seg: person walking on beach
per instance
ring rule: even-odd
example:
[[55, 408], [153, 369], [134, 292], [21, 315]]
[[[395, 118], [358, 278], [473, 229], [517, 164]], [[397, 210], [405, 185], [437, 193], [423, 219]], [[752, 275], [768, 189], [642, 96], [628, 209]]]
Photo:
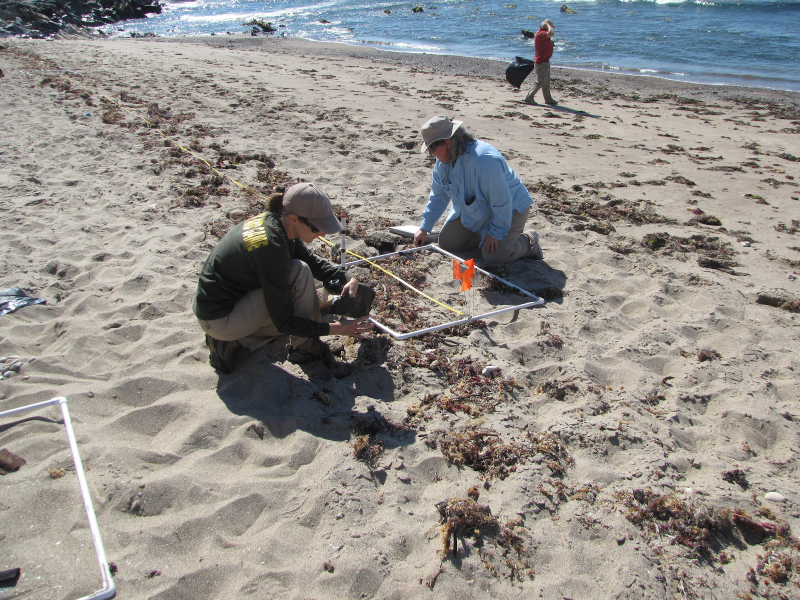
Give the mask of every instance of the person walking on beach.
[[553, 24], [549, 18], [542, 22], [540, 29], [535, 33], [534, 41], [535, 53], [534, 57], [536, 81], [534, 88], [529, 92], [525, 100], [526, 103], [536, 105], [537, 103], [534, 98], [535, 94], [541, 89], [544, 97], [545, 103], [549, 105], [557, 105], [558, 103], [552, 97], [550, 91], [550, 59], [553, 54], [553, 50], [554, 46], [552, 40], [555, 32]]
[[[282, 194], [273, 194], [268, 200], [268, 211], [235, 225], [212, 250], [201, 269], [193, 309], [206, 338], [212, 367], [224, 373], [233, 371], [233, 359], [242, 339], [250, 336], [263, 337], [291, 336], [288, 360], [297, 364], [342, 351], [342, 344], [329, 345], [318, 338], [327, 335], [345, 335], [359, 338], [373, 327], [366, 317], [375, 293], [366, 286], [360, 286], [354, 277], [348, 281], [344, 271], [314, 255], [305, 246], [321, 235], [340, 232], [341, 225], [334, 215], [329, 197], [315, 184], [305, 182], [291, 186]], [[341, 290], [341, 297], [335, 297], [330, 312], [336, 314], [360, 313], [358, 318], [329, 324], [321, 322], [320, 303], [313, 280], [320, 280], [331, 292]]]
[[488, 264], [506, 263], [522, 258], [542, 259], [543, 255], [539, 242], [538, 233], [534, 230], [523, 231], [533, 202], [528, 191], [500, 153], [492, 146], [475, 138], [463, 125], [463, 121], [454, 121], [444, 116], [435, 116], [421, 127], [423, 142], [421, 149], [436, 158], [428, 202], [424, 210], [420, 227], [414, 237], [414, 246], [424, 246], [428, 234], [451, 202], [451, 210], [439, 235], [439, 247], [450, 252], [462, 252], [480, 248], [482, 260]]

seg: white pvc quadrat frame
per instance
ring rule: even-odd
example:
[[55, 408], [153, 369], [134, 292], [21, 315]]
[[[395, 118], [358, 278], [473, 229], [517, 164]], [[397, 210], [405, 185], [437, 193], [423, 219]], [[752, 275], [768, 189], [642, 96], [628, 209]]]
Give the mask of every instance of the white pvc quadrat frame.
[[78, 600], [104, 600], [112, 597], [116, 594], [115, 585], [110, 570], [95, 514], [78, 448], [67, 405], [67, 400], [63, 397], [55, 397], [50, 400], [5, 411], [0, 412], [0, 419], [13, 416], [58, 404], [60, 406], [78, 480], [100, 569], [103, 587], [99, 590]]
[[[514, 284], [480, 268], [475, 265], [474, 270], [495, 279], [516, 290], [521, 294], [533, 299], [529, 302], [510, 306], [478, 315], [468, 316], [462, 319], [406, 333], [400, 333], [395, 331], [373, 318], [369, 318], [371, 322], [382, 331], [389, 334], [398, 340], [404, 340], [428, 333], [509, 312], [541, 305], [545, 303], [545, 300]], [[434, 251], [457, 261], [461, 264], [465, 264], [464, 260], [442, 249], [437, 244], [429, 244], [424, 246], [385, 254], [370, 258], [344, 263], [341, 267], [346, 268], [364, 263], [373, 263], [382, 259], [397, 255], [408, 254], [425, 250]]]

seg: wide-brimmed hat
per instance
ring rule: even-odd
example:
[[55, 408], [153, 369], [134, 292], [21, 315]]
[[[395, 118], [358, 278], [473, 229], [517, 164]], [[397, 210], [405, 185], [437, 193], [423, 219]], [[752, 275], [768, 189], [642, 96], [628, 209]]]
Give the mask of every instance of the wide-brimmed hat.
[[330, 200], [324, 191], [315, 184], [308, 182], [302, 182], [289, 187], [283, 194], [283, 209], [287, 212], [305, 218], [320, 231], [326, 234], [333, 234], [341, 231], [342, 226], [334, 214]]
[[463, 121], [454, 121], [445, 116], [437, 116], [432, 118], [423, 125], [420, 130], [423, 138], [423, 143], [420, 152], [425, 153], [430, 145], [436, 141], [450, 138], [463, 123]]

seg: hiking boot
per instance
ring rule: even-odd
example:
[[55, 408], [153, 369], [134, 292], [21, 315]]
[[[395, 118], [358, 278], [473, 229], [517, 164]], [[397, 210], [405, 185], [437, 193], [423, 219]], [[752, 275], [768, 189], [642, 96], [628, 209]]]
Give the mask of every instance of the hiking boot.
[[297, 364], [302, 364], [314, 360], [330, 357], [335, 354], [340, 354], [344, 349], [344, 345], [339, 342], [334, 342], [329, 345], [318, 338], [310, 338], [296, 347], [289, 347], [288, 361]]
[[529, 251], [523, 258], [530, 258], [536, 260], [541, 260], [543, 257], [543, 252], [539, 243], [539, 237], [537, 231], [533, 230], [529, 230], [523, 234], [529, 239]]
[[351, 318], [357, 318], [369, 315], [375, 295], [373, 288], [359, 283], [355, 297], [349, 296], [339, 296], [335, 298], [329, 312], [336, 315], [345, 316]]
[[238, 341], [226, 341], [218, 340], [206, 334], [205, 338], [206, 344], [209, 349], [209, 362], [214, 369], [225, 374], [231, 374], [234, 368], [234, 359], [236, 354], [241, 347]]

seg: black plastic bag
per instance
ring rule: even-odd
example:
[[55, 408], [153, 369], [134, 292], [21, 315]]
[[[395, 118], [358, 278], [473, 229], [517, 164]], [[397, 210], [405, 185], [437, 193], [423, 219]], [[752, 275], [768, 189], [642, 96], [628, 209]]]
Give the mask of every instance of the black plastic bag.
[[47, 303], [44, 298], [29, 298], [18, 286], [0, 290], [0, 315], [7, 314], [25, 306]]
[[534, 70], [535, 64], [533, 60], [531, 60], [517, 56], [513, 62], [506, 68], [506, 79], [514, 88], [519, 88], [527, 76]]

